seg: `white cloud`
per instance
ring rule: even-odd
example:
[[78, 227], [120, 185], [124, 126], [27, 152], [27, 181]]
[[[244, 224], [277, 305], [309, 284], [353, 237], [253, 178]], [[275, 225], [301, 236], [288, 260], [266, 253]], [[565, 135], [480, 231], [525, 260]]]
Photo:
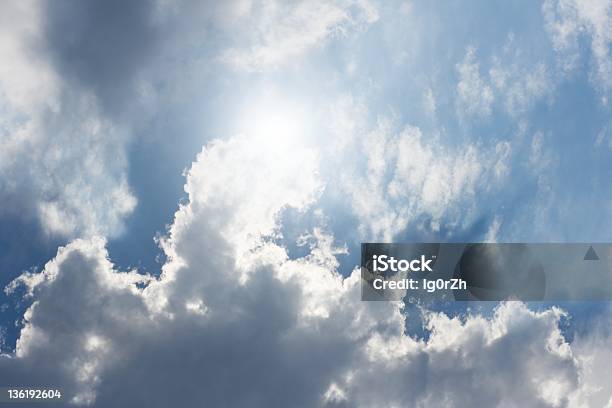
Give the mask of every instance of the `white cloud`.
[[505, 112], [515, 118], [523, 115], [531, 109], [536, 102], [547, 96], [551, 96], [554, 89], [554, 83], [548, 67], [544, 62], [534, 62], [524, 56], [521, 48], [517, 46], [513, 35], [509, 35], [504, 46], [499, 54], [493, 56], [487, 74], [481, 73], [482, 69], [476, 57], [476, 48], [469, 47], [463, 61], [456, 66], [459, 76], [457, 87], [458, 98], [457, 107], [460, 118], [478, 117], [483, 118], [491, 114], [496, 102], [501, 103]]
[[459, 75], [459, 80], [457, 85], [458, 103], [457, 107], [461, 115], [487, 117], [491, 112], [491, 108], [495, 98], [492, 89], [487, 83], [485, 78], [481, 76], [480, 70], [480, 66], [476, 59], [476, 48], [470, 47], [467, 51], [463, 61], [455, 66]]
[[484, 242], [497, 242], [498, 240], [498, 236], [500, 228], [502, 224], [502, 218], [498, 215], [496, 215], [490, 225], [485, 235]]
[[612, 88], [612, 57], [609, 50], [612, 43], [612, 31], [610, 27], [612, 23], [612, 8], [609, 1], [603, 0], [576, 1], [571, 0], [547, 0], [542, 7], [548, 33], [555, 49], [559, 54], [561, 65], [566, 70], [576, 69], [580, 55], [580, 40], [584, 37], [590, 42], [591, 66], [591, 78], [596, 88], [606, 93]]
[[[409, 126], [397, 131], [390, 120], [381, 119], [376, 127], [359, 138], [355, 138], [364, 161], [356, 161], [352, 155], [347, 161], [358, 163], [351, 166], [348, 162], [342, 184], [350, 199], [351, 208], [358, 219], [363, 240], [377, 240], [390, 241], [409, 226], [421, 222], [423, 217], [429, 218], [429, 228], [437, 230], [442, 222], [448, 227], [459, 226], [460, 222], [469, 224], [469, 209], [473, 207], [475, 193], [484, 193], [496, 187], [508, 174], [504, 169], [510, 153], [509, 145], [499, 144], [492, 148], [485, 148], [469, 144], [462, 147], [446, 148], [438, 137], [426, 137], [419, 128]], [[457, 208], [462, 208], [460, 218]]]
[[4, 110], [11, 107], [22, 110], [26, 110], [34, 104], [46, 104], [52, 108], [56, 103], [58, 89], [56, 75], [45, 60], [34, 53], [27, 45], [36, 44], [41, 40], [40, 24], [41, 18], [36, 2], [24, 1], [17, 4], [4, 4], [0, 18], [0, 52], [3, 62], [0, 67], [0, 95], [2, 99], [3, 120], [6, 114]]
[[490, 71], [490, 75], [492, 82], [503, 97], [506, 111], [511, 115], [515, 117], [526, 112], [536, 101], [545, 96], [550, 94], [553, 87], [551, 78], [547, 68], [543, 63], [539, 63], [534, 67], [516, 64], [512, 64], [504, 66], [500, 60], [496, 59]]
[[241, 29], [248, 41], [240, 36], [239, 46], [230, 48], [221, 56], [223, 60], [240, 69], [257, 71], [271, 68], [274, 69], [303, 54], [310, 49], [320, 46], [332, 38], [347, 35], [352, 31], [361, 29], [375, 22], [378, 18], [377, 9], [367, 0], [356, 1], [344, 0], [328, 2], [320, 1], [302, 1], [292, 4], [272, 0], [264, 2], [257, 8], [253, 7], [257, 12], [242, 20], [242, 24], [247, 24], [248, 29]]
[[607, 408], [612, 405], [612, 385], [607, 374], [612, 358], [612, 353], [609, 346], [611, 340], [610, 325], [612, 321], [612, 316], [609, 307], [594, 326], [588, 335], [579, 335], [571, 345], [579, 363], [581, 371], [580, 382], [580, 388], [572, 395], [570, 407], [594, 407], [599, 406]]
[[451, 407], [474, 406], [501, 406], [508, 407], [531, 406], [551, 407], [564, 405], [577, 386], [578, 377], [575, 359], [569, 346], [564, 340], [557, 327], [561, 311], [554, 309], [539, 313], [532, 312], [519, 302], [501, 305], [490, 320], [479, 316], [469, 316], [462, 320], [435, 313], [428, 316], [426, 324], [431, 333], [428, 341], [417, 341], [401, 335], [389, 335], [373, 334], [368, 340], [361, 358], [350, 369], [353, 373], [350, 380], [339, 382], [355, 406], [447, 406]]
[[423, 93], [422, 100], [423, 108], [426, 113], [432, 116], [435, 116], [436, 112], [436, 100], [432, 90], [431, 87], [427, 87]]
[[[204, 400], [214, 406], [316, 406], [344, 404], [350, 406], [562, 406], [578, 386], [579, 369], [571, 349], [561, 335], [558, 326], [561, 310], [533, 312], [520, 303], [503, 304], [489, 320], [478, 315], [452, 319], [440, 313], [426, 313], [429, 340], [418, 340], [407, 336], [400, 302], [360, 302], [358, 268], [347, 279], [338, 275], [333, 236], [317, 228], [308, 237], [311, 247], [309, 256], [289, 260], [286, 249], [273, 242], [279, 227], [279, 213], [287, 206], [305, 209], [320, 195], [316, 155], [299, 145], [276, 149], [243, 136], [226, 141], [215, 141], [205, 148], [188, 173], [186, 188], [190, 201], [178, 210], [163, 247], [169, 258], [158, 280], [132, 272], [118, 272], [109, 261], [102, 239], [78, 240], [61, 249], [41, 274], [25, 274], [11, 288], [22, 283], [35, 303], [28, 309], [15, 356], [0, 356], [0, 375], [15, 385], [54, 381], [74, 403], [101, 406], [167, 406], [171, 402], [188, 407]], [[416, 129], [408, 129], [392, 142], [422, 149], [424, 154], [434, 154], [424, 146]], [[450, 172], [451, 190], [463, 182], [467, 169], [458, 180]]]
[[606, 123], [598, 133], [595, 140], [594, 145], [594, 147], [599, 148], [605, 147], [607, 146], [611, 151], [612, 149], [612, 137], [610, 134], [609, 127], [610, 127], [609, 123]]

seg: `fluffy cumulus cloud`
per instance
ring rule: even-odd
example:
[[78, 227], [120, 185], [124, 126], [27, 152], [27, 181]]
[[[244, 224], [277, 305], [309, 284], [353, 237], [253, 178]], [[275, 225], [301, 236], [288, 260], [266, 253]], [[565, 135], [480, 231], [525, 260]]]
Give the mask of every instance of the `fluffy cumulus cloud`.
[[60, 249], [40, 274], [24, 274], [7, 289], [25, 288], [25, 295], [33, 301], [24, 317], [25, 323], [14, 355], [0, 355], [0, 376], [14, 384], [50, 384], [61, 387], [69, 400], [78, 405], [113, 406], [193, 406], [205, 401], [214, 406], [534, 406], [551, 407], [566, 406], [581, 390], [581, 362], [559, 331], [560, 309], [532, 312], [520, 303], [502, 304], [490, 318], [469, 315], [452, 319], [441, 313], [424, 312], [424, 323], [430, 335], [425, 341], [405, 335], [405, 317], [401, 302], [361, 302], [358, 269], [344, 279], [338, 272], [334, 239], [321, 224], [310, 233], [310, 253], [291, 260], [285, 248], [274, 242], [279, 232], [280, 213], [288, 207], [306, 210], [321, 193], [316, 154], [296, 145], [274, 146], [244, 136], [212, 143], [203, 150], [187, 175], [188, 202], [181, 206], [162, 246], [168, 257], [160, 278], [117, 270], [109, 260], [104, 239], [77, 240]]

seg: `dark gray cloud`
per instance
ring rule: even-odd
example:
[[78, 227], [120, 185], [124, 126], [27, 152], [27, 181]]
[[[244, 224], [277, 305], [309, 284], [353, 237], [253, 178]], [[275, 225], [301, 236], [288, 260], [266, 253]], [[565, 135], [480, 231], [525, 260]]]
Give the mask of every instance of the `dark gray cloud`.
[[46, 3], [43, 11], [44, 19], [44, 48], [65, 80], [72, 80], [95, 93], [98, 97], [104, 110], [117, 116], [133, 106], [140, 75], [154, 63], [154, 57], [163, 53], [164, 27], [153, 19], [157, 1], [138, 1], [128, 3], [119, 1], [97, 2], [86, 2], [64, 1]]

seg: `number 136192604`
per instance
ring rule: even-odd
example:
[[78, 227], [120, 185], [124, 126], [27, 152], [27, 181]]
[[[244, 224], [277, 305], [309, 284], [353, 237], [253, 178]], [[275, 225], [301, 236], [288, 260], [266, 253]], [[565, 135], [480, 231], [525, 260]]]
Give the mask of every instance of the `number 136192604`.
[[21, 400], [37, 400], [41, 402], [46, 400], [49, 401], [57, 401], [62, 399], [62, 394], [60, 390], [55, 388], [36, 388], [14, 387], [1, 387], [2, 392], [0, 392], [0, 403], [5, 402], [15, 402]]

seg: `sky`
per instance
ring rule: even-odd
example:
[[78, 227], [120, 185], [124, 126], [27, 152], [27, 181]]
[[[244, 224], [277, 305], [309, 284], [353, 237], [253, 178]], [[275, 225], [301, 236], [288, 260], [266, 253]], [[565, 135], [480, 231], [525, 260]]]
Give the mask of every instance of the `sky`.
[[0, 285], [0, 386], [58, 386], [71, 406], [183, 406], [464, 407], [612, 407], [612, 388], [606, 373], [611, 362], [612, 310], [607, 302], [526, 304], [519, 302], [418, 305], [360, 301], [359, 244], [367, 242], [612, 242], [612, 50], [612, 3], [604, 0], [484, 1], [458, 2], [348, 0], [199, 2], [154, 0], [88, 2], [27, 0], [0, 4]]

